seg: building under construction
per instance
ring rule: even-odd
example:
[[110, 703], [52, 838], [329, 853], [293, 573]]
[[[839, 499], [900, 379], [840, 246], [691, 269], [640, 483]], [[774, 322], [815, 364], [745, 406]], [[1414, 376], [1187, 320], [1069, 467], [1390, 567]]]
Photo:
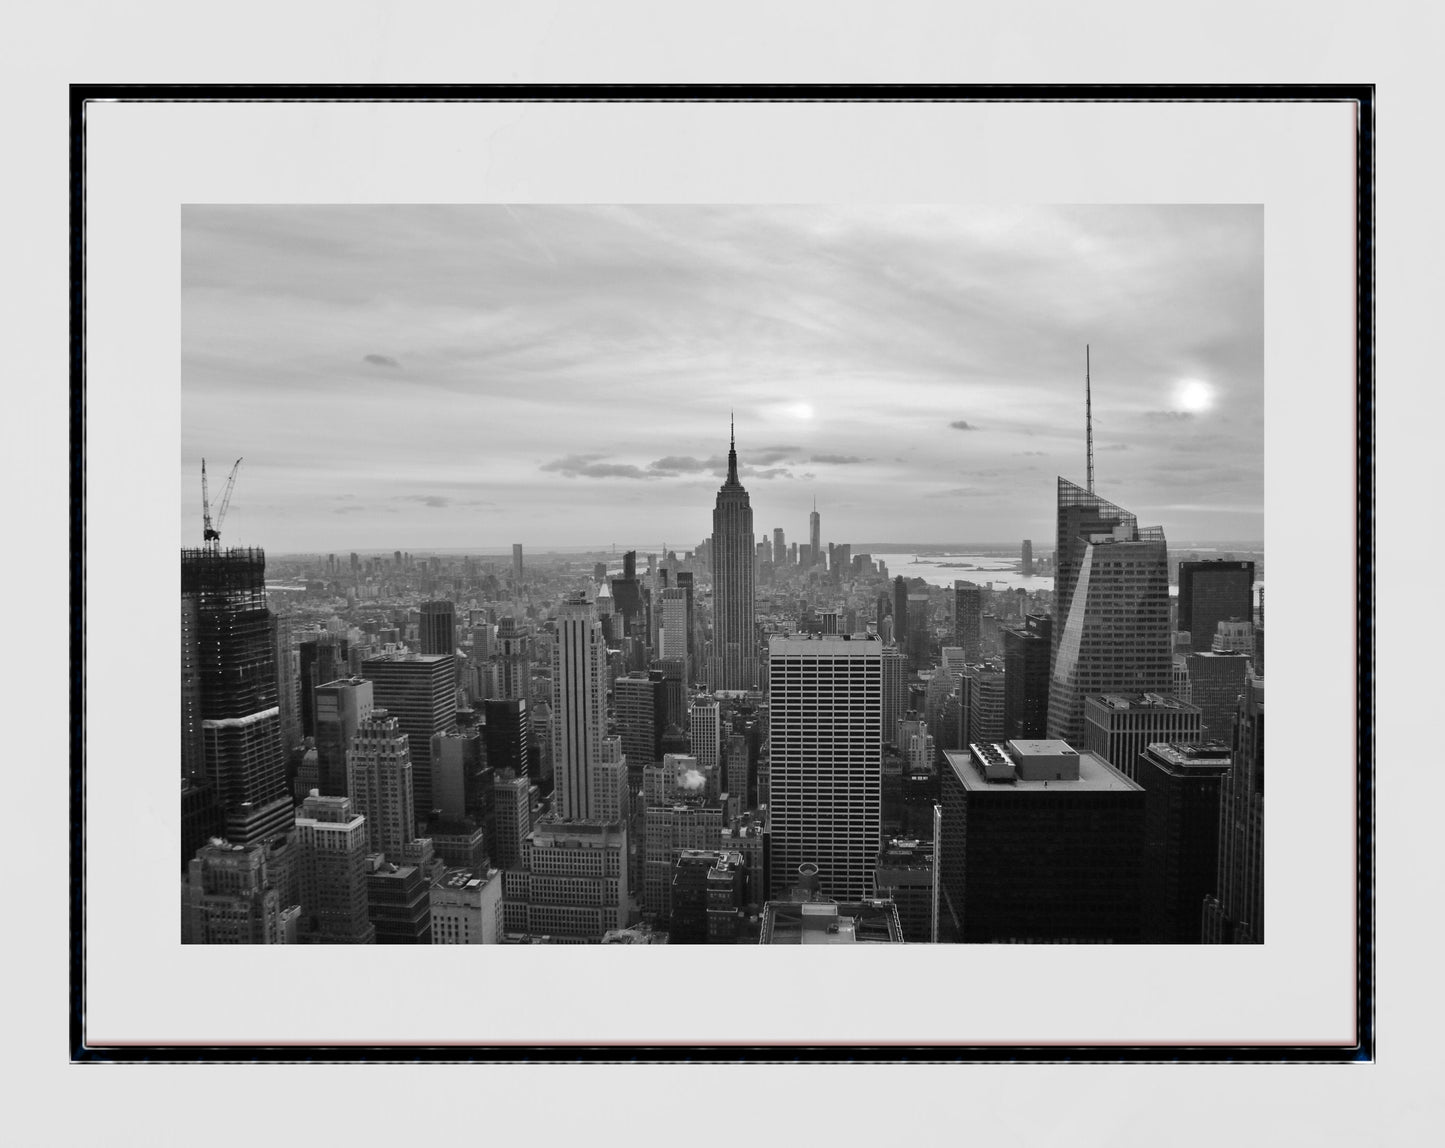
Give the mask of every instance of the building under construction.
[[259, 548], [220, 549], [218, 545], [181, 550], [181, 694], [182, 776], [207, 783], [223, 811], [225, 838], [235, 845], [248, 845], [289, 829], [294, 821], [292, 799], [286, 784], [284, 748], [282, 744], [272, 616], [265, 603], [265, 553]]

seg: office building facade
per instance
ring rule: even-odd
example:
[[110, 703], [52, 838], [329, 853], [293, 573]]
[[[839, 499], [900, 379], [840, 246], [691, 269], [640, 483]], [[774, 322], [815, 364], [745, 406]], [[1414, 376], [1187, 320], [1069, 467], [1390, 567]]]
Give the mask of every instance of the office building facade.
[[817, 865], [824, 894], [846, 900], [868, 896], [880, 838], [882, 753], [883, 649], [877, 639], [840, 637], [813, 639], [774, 637], [770, 643], [770, 805], [774, 875], [788, 881], [804, 861]]

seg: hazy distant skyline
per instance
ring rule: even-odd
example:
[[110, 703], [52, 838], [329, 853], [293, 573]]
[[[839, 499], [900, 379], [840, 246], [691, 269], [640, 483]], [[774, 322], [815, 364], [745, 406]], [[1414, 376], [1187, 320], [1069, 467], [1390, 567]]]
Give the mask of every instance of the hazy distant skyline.
[[789, 541], [803, 541], [815, 496], [827, 541], [1024, 539], [1052, 546], [1056, 474], [1084, 483], [1084, 344], [1092, 346], [1097, 491], [1178, 539], [1263, 539], [1263, 214], [1257, 206], [1070, 207], [910, 206], [481, 206], [189, 206], [183, 210], [182, 543], [200, 543], [200, 458], [206, 457], [215, 503], [234, 458], [245, 456], [222, 541], [282, 551], [579, 547], [654, 540], [688, 550], [710, 533], [713, 499], [724, 474], [730, 410], [759, 538], [782, 526]]

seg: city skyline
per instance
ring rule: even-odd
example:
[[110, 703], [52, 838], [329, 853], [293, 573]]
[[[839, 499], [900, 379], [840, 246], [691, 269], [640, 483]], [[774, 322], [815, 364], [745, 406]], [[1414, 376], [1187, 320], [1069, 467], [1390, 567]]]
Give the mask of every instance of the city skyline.
[[1055, 474], [1083, 480], [1083, 346], [1091, 344], [1097, 488], [1180, 539], [1262, 539], [1262, 214], [1257, 207], [477, 207], [187, 207], [183, 214], [183, 366], [182, 539], [200, 530], [199, 459], [217, 472], [245, 456], [225, 543], [263, 545], [274, 553], [333, 550], [598, 546], [645, 536], [690, 549], [709, 534], [708, 507], [725, 473], [724, 424], [736, 406], [740, 477], [753, 497], [757, 532], [801, 539], [816, 497], [826, 539], [1049, 537]]

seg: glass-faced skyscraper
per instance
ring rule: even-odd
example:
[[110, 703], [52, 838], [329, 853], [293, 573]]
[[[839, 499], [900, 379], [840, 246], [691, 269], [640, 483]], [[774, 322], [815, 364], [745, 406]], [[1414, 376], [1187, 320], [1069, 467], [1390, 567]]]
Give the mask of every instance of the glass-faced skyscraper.
[[749, 690], [757, 687], [757, 659], [755, 635], [755, 555], [752, 512], [748, 493], [739, 481], [735, 438], [730, 436], [727, 479], [718, 493], [713, 514], [712, 571], [714, 619], [710, 685], [713, 690]]
[[1084, 699], [1088, 694], [1168, 692], [1171, 682], [1167, 549], [1162, 527], [1138, 528], [1135, 515], [1060, 477], [1058, 481], [1058, 530], [1055, 584], [1056, 619], [1052, 636], [1048, 736], [1081, 746], [1084, 732]]

